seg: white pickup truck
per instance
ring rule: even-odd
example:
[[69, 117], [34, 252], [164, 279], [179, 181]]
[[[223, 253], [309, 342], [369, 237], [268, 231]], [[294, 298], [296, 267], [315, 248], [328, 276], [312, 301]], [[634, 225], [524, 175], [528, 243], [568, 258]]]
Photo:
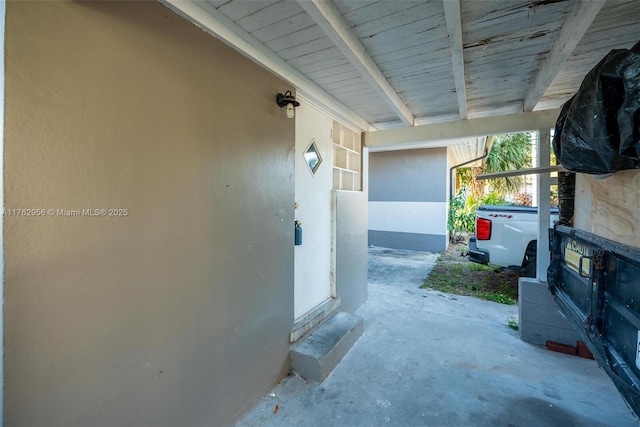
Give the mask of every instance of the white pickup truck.
[[[520, 267], [526, 276], [534, 277], [536, 268], [537, 235], [538, 231], [537, 220], [537, 207], [519, 206], [498, 206], [482, 205], [476, 211], [476, 234], [469, 239], [469, 260], [483, 264], [491, 264], [503, 267]], [[558, 209], [551, 208], [551, 228], [554, 221], [558, 220]]]

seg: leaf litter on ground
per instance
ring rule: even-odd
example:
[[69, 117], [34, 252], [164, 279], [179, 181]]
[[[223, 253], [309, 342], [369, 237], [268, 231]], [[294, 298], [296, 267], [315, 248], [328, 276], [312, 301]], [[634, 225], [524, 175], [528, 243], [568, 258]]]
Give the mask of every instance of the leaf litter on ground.
[[447, 251], [441, 254], [432, 270], [421, 287], [452, 294], [472, 296], [505, 304], [516, 304], [518, 299], [518, 279], [521, 275], [520, 271], [489, 265], [484, 265], [472, 262], [467, 258], [468, 246], [465, 241], [450, 244]]

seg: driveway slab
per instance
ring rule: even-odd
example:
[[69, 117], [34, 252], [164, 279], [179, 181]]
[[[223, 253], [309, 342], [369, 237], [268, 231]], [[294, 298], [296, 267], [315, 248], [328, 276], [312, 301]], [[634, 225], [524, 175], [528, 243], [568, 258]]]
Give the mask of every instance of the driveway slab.
[[[507, 318], [517, 315], [517, 306], [509, 306], [470, 297], [455, 296], [418, 288], [435, 262], [435, 255], [370, 247], [369, 299], [357, 312], [365, 321], [365, 333], [331, 375], [322, 383], [314, 383], [294, 375], [286, 378], [237, 423], [238, 427], [261, 426], [441, 426], [638, 426], [636, 420], [629, 411], [609, 379], [593, 360], [548, 351], [544, 348], [521, 341], [517, 332], [507, 328]], [[388, 266], [385, 280], [385, 262]]]

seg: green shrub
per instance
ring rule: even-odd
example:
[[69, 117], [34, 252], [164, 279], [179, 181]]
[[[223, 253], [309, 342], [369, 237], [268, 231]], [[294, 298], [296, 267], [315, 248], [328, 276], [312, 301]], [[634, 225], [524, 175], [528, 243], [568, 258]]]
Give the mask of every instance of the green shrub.
[[487, 194], [483, 197], [481, 203], [479, 204], [492, 205], [499, 205], [501, 206], [508, 205], [508, 202], [495, 191], [491, 191], [491, 192]]
[[482, 204], [491, 205], [506, 205], [509, 203], [501, 197], [498, 193], [492, 191], [479, 200], [469, 195], [466, 187], [463, 187], [456, 196], [450, 199], [449, 206], [449, 210], [447, 226], [450, 233], [459, 232], [475, 233], [475, 213], [477, 208]]
[[452, 233], [456, 231], [471, 232], [475, 232], [475, 208], [472, 212], [467, 205], [467, 189], [463, 187], [456, 196], [450, 199], [447, 226], [449, 231]]

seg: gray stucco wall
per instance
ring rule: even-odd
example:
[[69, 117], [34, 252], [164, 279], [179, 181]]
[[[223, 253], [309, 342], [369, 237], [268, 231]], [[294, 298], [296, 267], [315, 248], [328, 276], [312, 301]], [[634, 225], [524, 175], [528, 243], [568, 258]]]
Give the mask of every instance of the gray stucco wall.
[[336, 198], [336, 292], [341, 301], [340, 310], [353, 313], [367, 300], [367, 200], [365, 192], [351, 192], [337, 191]]
[[447, 240], [447, 235], [412, 233], [390, 231], [368, 230], [368, 243], [371, 245], [389, 248], [413, 250], [417, 251], [434, 252], [442, 251], [446, 248]]
[[[8, 2], [6, 20], [5, 122], [4, 137], [5, 207], [16, 209], [128, 209], [124, 216], [11, 216], [4, 219], [5, 282], [4, 287], [4, 426], [221, 426], [230, 425], [288, 372], [289, 334], [293, 320], [293, 176], [294, 124], [274, 102], [275, 94], [293, 88], [156, 2]], [[226, 102], [241, 99], [242, 107]]]
[[446, 201], [447, 168], [447, 148], [434, 148], [370, 153], [369, 164], [369, 201], [435, 202], [441, 202]]
[[448, 171], [448, 148], [434, 148], [370, 153], [369, 192], [369, 224], [368, 241], [370, 245], [394, 248], [436, 252], [445, 250], [448, 244], [446, 226]]

